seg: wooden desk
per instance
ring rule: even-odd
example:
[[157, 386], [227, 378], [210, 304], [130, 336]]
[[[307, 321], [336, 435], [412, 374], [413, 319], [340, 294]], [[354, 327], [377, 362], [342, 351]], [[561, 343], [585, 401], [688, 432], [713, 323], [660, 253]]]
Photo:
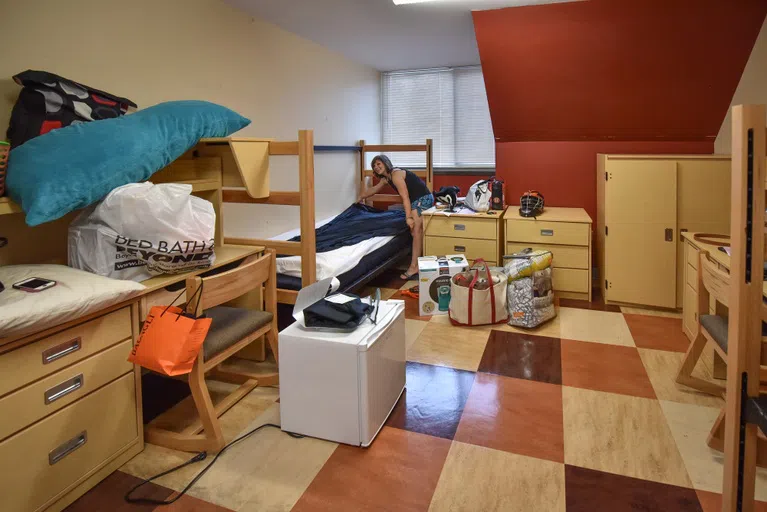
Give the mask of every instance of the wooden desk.
[[[698, 263], [701, 252], [707, 252], [720, 268], [728, 272], [730, 268], [730, 256], [719, 250], [718, 246], [694, 240], [695, 232], [683, 232], [682, 236], [684, 240], [684, 258], [686, 262], [684, 276], [683, 311], [683, 331], [691, 341], [697, 337], [699, 330], [699, 323], [698, 318], [701, 313], [698, 309]], [[714, 363], [714, 377], [722, 379], [726, 378], [726, 365], [715, 352]], [[708, 312], [702, 313], [727, 315], [727, 308], [720, 304], [711, 303]], [[763, 285], [763, 296], [767, 298], [767, 281]]]

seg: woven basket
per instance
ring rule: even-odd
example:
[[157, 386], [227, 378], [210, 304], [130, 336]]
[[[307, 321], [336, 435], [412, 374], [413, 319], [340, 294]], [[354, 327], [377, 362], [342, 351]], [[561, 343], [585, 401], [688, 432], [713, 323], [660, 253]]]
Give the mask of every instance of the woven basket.
[[8, 157], [10, 149], [10, 145], [6, 142], [0, 141], [0, 197], [5, 196], [5, 181], [7, 169]]

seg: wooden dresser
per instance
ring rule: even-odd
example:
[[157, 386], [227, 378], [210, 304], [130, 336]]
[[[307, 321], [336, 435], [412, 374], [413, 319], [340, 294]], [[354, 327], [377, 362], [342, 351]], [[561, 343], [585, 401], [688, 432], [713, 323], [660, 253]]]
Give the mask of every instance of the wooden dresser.
[[552, 251], [553, 287], [558, 296], [591, 301], [592, 295], [591, 277], [592, 273], [591, 257], [592, 245], [592, 219], [583, 208], [570, 208], [546, 207], [542, 215], [535, 218], [520, 217], [518, 206], [509, 206], [504, 215], [505, 232], [504, 243], [504, 254], [512, 254], [527, 248]]
[[438, 212], [424, 212], [424, 255], [464, 254], [470, 264], [481, 258], [493, 266], [502, 264], [499, 245], [502, 238], [500, 234], [502, 211], [492, 211], [484, 213], [466, 212], [449, 214]]
[[143, 435], [139, 368], [126, 360], [138, 334], [138, 306], [135, 300], [39, 333], [11, 341], [0, 347], [0, 458], [0, 494], [4, 497], [3, 509], [16, 511], [61, 510], [99, 481], [143, 450]]

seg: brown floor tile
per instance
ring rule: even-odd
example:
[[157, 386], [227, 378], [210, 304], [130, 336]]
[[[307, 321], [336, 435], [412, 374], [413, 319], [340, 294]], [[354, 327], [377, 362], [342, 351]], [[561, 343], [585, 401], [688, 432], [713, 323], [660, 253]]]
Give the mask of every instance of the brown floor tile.
[[649, 379], [637, 349], [633, 347], [584, 342], [562, 339], [561, 344], [562, 374], [562, 385], [649, 398], [656, 398], [655, 392]]
[[[188, 495], [184, 495], [176, 501], [170, 505], [157, 507], [154, 512], [233, 512], [232, 510]], [[173, 498], [176, 494], [174, 492]]]
[[565, 471], [567, 512], [588, 512], [599, 511], [622, 512], [648, 511], [667, 512], [702, 512], [696, 493], [692, 489], [654, 482], [567, 465]]
[[406, 389], [386, 423], [388, 426], [452, 440], [458, 426], [475, 377], [475, 373], [444, 367], [408, 362], [407, 366]]
[[396, 299], [403, 300], [405, 304], [405, 318], [408, 319], [420, 320], [429, 321], [431, 318], [431, 316], [419, 316], [419, 306], [418, 299], [402, 295], [401, 290], [399, 290], [391, 296], [392, 299]]
[[451, 447], [430, 506], [429, 512], [565, 512], [565, 484], [563, 464], [454, 441]]
[[476, 376], [454, 440], [556, 462], [564, 462], [564, 440], [561, 386], [552, 384], [480, 373]]
[[690, 342], [682, 330], [682, 319], [647, 315], [623, 314], [628, 325], [635, 343], [637, 347], [650, 349], [682, 352], [686, 352]]
[[[721, 494], [698, 490], [697, 495], [703, 512], [721, 512], [722, 508], [722, 496]], [[767, 512], [767, 503], [756, 501], [754, 508], [754, 512]]]
[[600, 293], [596, 288], [593, 292], [591, 302], [580, 300], [564, 298], [559, 298], [558, 301], [560, 306], [565, 307], [614, 312], [621, 312], [620, 307], [615, 305], [606, 305]]
[[452, 442], [446, 440], [393, 428], [384, 427], [372, 445], [368, 449], [343, 445], [339, 446], [293, 508], [293, 512], [312, 511], [330, 511], [335, 512], [373, 510], [423, 511], [428, 508]]
[[477, 371], [522, 379], [533, 380], [555, 384], [562, 384], [560, 348], [560, 339], [494, 330], [491, 334]]
[[[155, 505], [148, 505], [131, 504], [124, 501], [124, 495], [131, 489], [143, 481], [143, 480], [120, 471], [117, 470], [65, 509], [64, 512], [116, 512], [151, 511], [155, 510]], [[147, 483], [132, 496], [157, 500], [165, 500], [174, 492], [170, 489], [153, 483]]]

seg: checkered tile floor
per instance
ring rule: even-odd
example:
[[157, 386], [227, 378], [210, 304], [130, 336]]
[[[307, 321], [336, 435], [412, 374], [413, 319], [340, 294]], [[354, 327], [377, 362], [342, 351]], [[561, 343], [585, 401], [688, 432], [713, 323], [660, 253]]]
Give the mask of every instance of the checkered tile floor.
[[[275, 430], [264, 430], [228, 451], [184, 498], [160, 511], [248, 511], [252, 510], [339, 511], [381, 510], [404, 511], [694, 511], [720, 511], [722, 472], [721, 454], [707, 448], [706, 437], [723, 404], [722, 400], [677, 386], [673, 379], [687, 345], [678, 315], [663, 316], [562, 300], [557, 318], [534, 332], [524, 332], [507, 327], [463, 329], [451, 326], [445, 317], [418, 318], [416, 301], [407, 298], [408, 388], [370, 449], [361, 449], [313, 439], [293, 439]], [[145, 451], [70, 507], [69, 511], [139, 510], [122, 502], [122, 495], [133, 483], [187, 459], [188, 455], [148, 445]], [[260, 424], [279, 421], [278, 390], [257, 389], [222, 418], [227, 439]], [[146, 491], [156, 498], [166, 498], [182, 488], [198, 469], [193, 467], [159, 480]], [[393, 273], [378, 278], [385, 296], [399, 297], [399, 289], [409, 286]], [[767, 511], [767, 472], [759, 470], [757, 488], [758, 510]], [[711, 378], [711, 353], [695, 369], [702, 377]], [[178, 416], [191, 405], [186, 400], [169, 412]]]

